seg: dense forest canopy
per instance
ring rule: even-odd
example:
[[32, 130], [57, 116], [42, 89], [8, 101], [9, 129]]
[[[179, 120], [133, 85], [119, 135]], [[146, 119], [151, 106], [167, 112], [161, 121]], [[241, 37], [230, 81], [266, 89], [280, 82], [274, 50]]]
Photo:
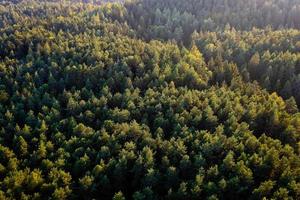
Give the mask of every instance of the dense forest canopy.
[[300, 0], [135, 0], [129, 1], [73, 0], [16, 1], [0, 1], [0, 199], [112, 199], [116, 200], [189, 199], [300, 199], [300, 113], [298, 109], [300, 102]]
[[146, 39], [158, 38], [165, 39], [171, 38], [185, 42], [193, 31], [209, 30], [212, 31], [225, 28], [228, 24], [240, 30], [250, 30], [254, 27], [263, 28], [270, 26], [275, 29], [290, 28], [300, 28], [300, 0], [184, 0], [137, 0], [128, 2], [124, 5], [129, 14], [125, 16], [126, 20], [133, 28], [137, 30], [137, 33]]

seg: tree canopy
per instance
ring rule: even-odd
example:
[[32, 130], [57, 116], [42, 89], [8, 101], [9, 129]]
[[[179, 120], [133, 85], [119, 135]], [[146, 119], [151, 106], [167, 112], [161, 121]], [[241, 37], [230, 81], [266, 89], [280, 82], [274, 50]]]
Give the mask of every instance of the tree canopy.
[[110, 199], [119, 200], [132, 199], [136, 200], [169, 199], [300, 199], [300, 121], [300, 46], [299, 1], [259, 0], [221, 0], [217, 1], [199, 0], [139, 0], [123, 2], [91, 1], [4, 1], [0, 3], [0, 199]]

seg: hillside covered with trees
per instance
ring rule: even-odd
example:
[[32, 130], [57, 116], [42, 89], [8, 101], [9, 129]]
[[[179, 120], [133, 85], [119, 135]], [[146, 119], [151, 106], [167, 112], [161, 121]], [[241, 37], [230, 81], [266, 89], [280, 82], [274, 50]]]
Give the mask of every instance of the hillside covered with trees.
[[116, 1], [50, 1], [20, 0], [16, 1], [0, 1], [0, 199], [111, 199], [115, 200], [206, 199], [212, 200], [225, 199], [300, 199], [300, 113], [298, 109], [300, 101], [300, 0], [150, 0]]

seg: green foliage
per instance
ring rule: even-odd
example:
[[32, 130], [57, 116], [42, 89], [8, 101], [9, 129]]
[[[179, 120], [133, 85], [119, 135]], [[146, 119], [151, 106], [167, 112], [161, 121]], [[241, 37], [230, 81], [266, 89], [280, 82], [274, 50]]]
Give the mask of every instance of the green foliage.
[[[141, 200], [164, 199], [300, 199], [300, 116], [297, 104], [300, 100], [299, 29], [280, 29], [283, 25], [287, 28], [299, 28], [298, 18], [299, 2], [294, 0], [289, 3], [270, 0], [265, 2], [240, 0], [219, 1], [141, 0], [123, 3], [101, 3], [105, 1], [32, 1], [1, 2], [0, 7], [0, 199], [128, 199]], [[265, 27], [272, 24], [273, 29]]]

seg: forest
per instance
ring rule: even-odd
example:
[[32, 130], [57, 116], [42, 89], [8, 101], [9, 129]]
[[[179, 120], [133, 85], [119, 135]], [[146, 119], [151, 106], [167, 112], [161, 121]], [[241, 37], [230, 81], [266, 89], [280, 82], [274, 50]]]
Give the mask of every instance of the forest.
[[240, 199], [259, 200], [296, 200], [300, 198], [300, 0], [115, 0], [0, 0], [0, 200], [36, 200], [43, 199], [62, 200], [66, 199], [137, 200], [185, 199], [230, 200]]

